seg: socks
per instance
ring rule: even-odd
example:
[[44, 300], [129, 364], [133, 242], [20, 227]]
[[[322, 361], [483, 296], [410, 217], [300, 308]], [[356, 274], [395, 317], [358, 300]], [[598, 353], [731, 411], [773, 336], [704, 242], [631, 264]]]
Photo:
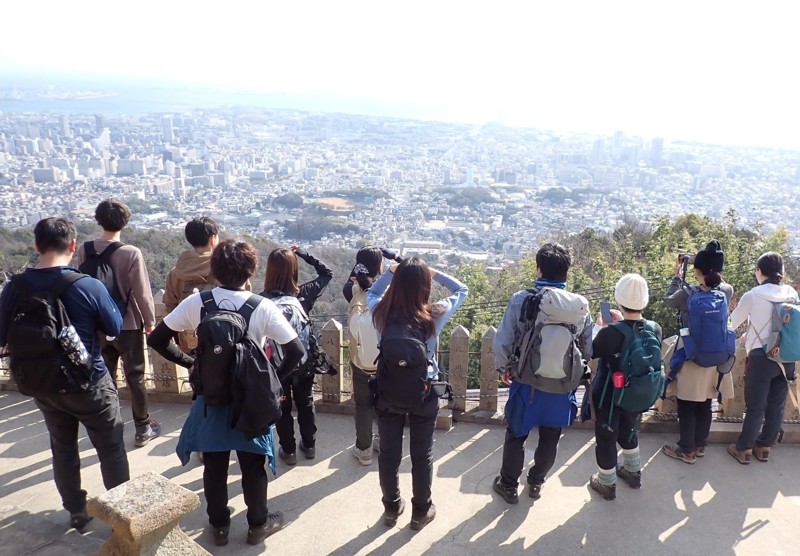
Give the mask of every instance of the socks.
[[600, 468], [597, 476], [601, 484], [608, 485], [608, 486], [615, 485], [616, 479], [616, 469], [614, 468], [608, 470]]
[[642, 465], [641, 457], [639, 447], [628, 450], [624, 449], [622, 450], [624, 467], [627, 471], [635, 473], [641, 471]]

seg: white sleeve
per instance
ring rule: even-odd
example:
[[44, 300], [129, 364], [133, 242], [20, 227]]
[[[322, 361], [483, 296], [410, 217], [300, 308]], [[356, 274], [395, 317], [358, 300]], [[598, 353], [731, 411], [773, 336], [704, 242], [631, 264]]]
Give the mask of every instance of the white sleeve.
[[181, 302], [174, 310], [164, 317], [163, 321], [170, 329], [177, 332], [196, 329], [200, 321], [200, 315], [202, 304], [199, 292], [191, 295]]
[[278, 344], [285, 344], [297, 337], [297, 333], [283, 314], [281, 310], [270, 300], [264, 300], [254, 312], [253, 317], [257, 320], [258, 328], [253, 331], [258, 333], [261, 343], [267, 338], [273, 339]]

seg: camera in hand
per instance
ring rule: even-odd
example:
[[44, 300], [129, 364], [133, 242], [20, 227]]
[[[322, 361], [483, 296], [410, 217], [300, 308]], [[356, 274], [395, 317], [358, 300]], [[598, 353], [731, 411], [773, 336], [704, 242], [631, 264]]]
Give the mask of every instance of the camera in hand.
[[695, 259], [695, 255], [687, 254], [680, 254], [679, 253], [678, 258], [682, 263], [689, 264], [693, 264]]

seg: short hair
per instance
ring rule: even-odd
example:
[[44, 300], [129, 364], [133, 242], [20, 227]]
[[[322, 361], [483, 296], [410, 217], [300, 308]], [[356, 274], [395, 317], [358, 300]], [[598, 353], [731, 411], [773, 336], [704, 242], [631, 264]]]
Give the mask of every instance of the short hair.
[[95, 218], [99, 225], [106, 231], [115, 232], [119, 232], [129, 223], [131, 216], [131, 211], [120, 199], [110, 198], [99, 203], [96, 208], [95, 213]]
[[545, 243], [536, 253], [536, 262], [537, 268], [541, 271], [542, 277], [546, 280], [562, 282], [566, 282], [568, 270], [571, 266], [571, 259], [568, 249], [563, 245], [556, 243]]
[[66, 253], [72, 241], [76, 240], [77, 236], [77, 231], [75, 225], [69, 220], [65, 218], [59, 218], [51, 217], [40, 220], [36, 225], [34, 229], [34, 237], [37, 250], [41, 253], [52, 251], [59, 253]]
[[187, 241], [195, 248], [200, 247], [207, 246], [211, 237], [219, 235], [219, 230], [217, 225], [214, 220], [208, 217], [196, 217], [187, 223], [185, 227], [185, 236]]
[[216, 246], [211, 256], [210, 263], [212, 276], [224, 287], [241, 288], [254, 274], [258, 264], [258, 257], [256, 249], [247, 242], [227, 239]]
[[278, 291], [290, 295], [295, 295], [299, 294], [298, 277], [299, 271], [297, 258], [294, 252], [286, 248], [276, 248], [269, 255], [267, 260], [264, 287], [264, 292]]

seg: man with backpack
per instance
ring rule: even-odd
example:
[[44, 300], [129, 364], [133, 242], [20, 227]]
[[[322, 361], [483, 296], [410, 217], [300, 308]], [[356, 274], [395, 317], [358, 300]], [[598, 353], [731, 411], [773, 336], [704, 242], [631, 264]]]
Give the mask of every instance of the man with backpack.
[[122, 331], [115, 337], [107, 337], [103, 349], [103, 356], [110, 373], [114, 378], [121, 357], [131, 399], [131, 405], [136, 432], [135, 437], [135, 447], [142, 447], [160, 434], [160, 425], [148, 415], [148, 399], [145, 382], [145, 334], [149, 334], [155, 326], [155, 311], [149, 276], [141, 251], [136, 247], [120, 242], [120, 234], [130, 220], [131, 211], [124, 203], [116, 199], [106, 199], [96, 206], [95, 219], [104, 230], [100, 238], [83, 244], [78, 252], [79, 269], [104, 283], [118, 306], [123, 317]]
[[10, 370], [22, 393], [32, 396], [43, 417], [50, 437], [54, 478], [63, 506], [70, 514], [70, 526], [83, 533], [90, 519], [86, 509], [87, 492], [81, 488], [80, 459], [78, 444], [78, 424], [82, 423], [97, 453], [104, 485], [109, 490], [129, 480], [129, 467], [124, 444], [123, 427], [116, 387], [108, 372], [102, 357], [100, 335], [116, 336], [120, 330], [122, 318], [109, 294], [99, 281], [81, 274], [69, 265], [75, 251], [77, 234], [74, 224], [63, 218], [47, 218], [38, 222], [34, 230], [35, 247], [40, 257], [37, 265], [12, 278], [0, 294], [0, 345], [10, 357]]
[[[203, 291], [211, 289], [219, 284], [211, 272], [210, 260], [212, 252], [219, 240], [219, 230], [217, 224], [210, 217], [196, 217], [185, 225], [185, 238], [192, 248], [181, 253], [174, 266], [167, 275], [163, 301], [167, 313], [172, 312], [180, 302], [196, 291]], [[178, 341], [181, 348], [188, 352], [196, 347], [197, 341], [194, 331], [179, 332]]]
[[[642, 464], [637, 433], [642, 413], [650, 408], [663, 391], [664, 385], [661, 357], [662, 330], [658, 324], [641, 316], [649, 301], [648, 284], [639, 274], [625, 274], [616, 283], [614, 295], [620, 311], [612, 311], [615, 323], [599, 322], [602, 327], [593, 340], [593, 356], [600, 359], [596, 375], [592, 381], [591, 393], [595, 414], [596, 458], [599, 470], [591, 476], [589, 486], [607, 500], [614, 500], [616, 496], [616, 480], [618, 476], [634, 489], [640, 488]], [[617, 443], [622, 448], [623, 465], [617, 466]]]
[[511, 298], [500, 323], [494, 341], [495, 365], [503, 381], [511, 386], [505, 412], [508, 425], [504, 442], [502, 467], [492, 487], [507, 503], [518, 503], [518, 481], [524, 465], [524, 445], [532, 428], [538, 427], [539, 437], [533, 465], [528, 473], [529, 497], [539, 500], [542, 484], [555, 461], [562, 428], [571, 426], [577, 413], [576, 391], [585, 371], [584, 358], [590, 357], [592, 324], [587, 301], [584, 297], [566, 291], [566, 281], [571, 262], [568, 250], [560, 244], [547, 243], [538, 250], [536, 257], [538, 278], [533, 288], [516, 292]]

